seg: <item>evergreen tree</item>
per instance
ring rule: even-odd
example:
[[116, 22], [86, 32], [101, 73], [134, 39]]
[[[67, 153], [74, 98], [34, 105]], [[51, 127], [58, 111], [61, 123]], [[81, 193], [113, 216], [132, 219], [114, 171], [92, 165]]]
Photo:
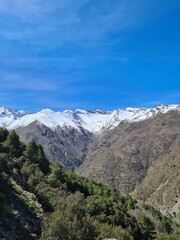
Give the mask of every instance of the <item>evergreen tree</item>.
[[0, 129], [0, 142], [4, 142], [6, 140], [9, 133], [7, 129], [1, 128]]
[[40, 168], [44, 174], [47, 174], [49, 171], [49, 162], [45, 155], [44, 151], [41, 145], [38, 145], [37, 154], [38, 157], [37, 160], [39, 164]]
[[24, 153], [25, 157], [27, 157], [31, 162], [36, 163], [37, 163], [38, 157], [38, 146], [37, 146], [35, 141], [34, 140], [30, 142], [26, 147]]
[[10, 131], [4, 144], [8, 149], [10, 154], [11, 155], [16, 157], [20, 157], [22, 153], [22, 147], [21, 143], [19, 139], [19, 137], [14, 130], [11, 133]]
[[33, 163], [34, 163], [38, 164], [43, 173], [46, 174], [49, 172], [49, 162], [44, 153], [44, 151], [41, 145], [37, 145], [35, 141], [31, 141], [26, 147], [24, 153], [25, 157], [26, 157]]

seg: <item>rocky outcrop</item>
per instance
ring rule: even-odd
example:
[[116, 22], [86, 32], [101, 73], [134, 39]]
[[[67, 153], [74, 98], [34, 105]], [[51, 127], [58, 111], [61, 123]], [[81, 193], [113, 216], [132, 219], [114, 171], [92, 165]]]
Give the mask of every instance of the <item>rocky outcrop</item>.
[[56, 129], [52, 130], [44, 125], [38, 122], [34, 122], [26, 127], [22, 127], [15, 130], [19, 135], [21, 140], [27, 144], [28, 143], [33, 140], [38, 144], [42, 145], [47, 156], [50, 161], [60, 161], [65, 168], [70, 168], [72, 169], [81, 165], [84, 159], [87, 150], [87, 146], [91, 143], [93, 137], [91, 133], [82, 129], [77, 130], [73, 128], [61, 127], [57, 127]]

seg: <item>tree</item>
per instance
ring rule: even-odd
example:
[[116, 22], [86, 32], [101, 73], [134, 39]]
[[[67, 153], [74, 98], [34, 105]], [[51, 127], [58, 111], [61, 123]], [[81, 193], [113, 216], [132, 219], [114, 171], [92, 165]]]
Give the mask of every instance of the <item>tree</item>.
[[1, 173], [6, 170], [7, 170], [7, 163], [8, 155], [5, 153], [0, 153], [0, 173]]
[[19, 137], [14, 130], [11, 132], [9, 132], [9, 133], [6, 140], [4, 144], [7, 148], [8, 147], [10, 155], [17, 157], [20, 157], [22, 153], [22, 145], [19, 139]]
[[39, 164], [40, 168], [44, 174], [47, 174], [49, 171], [49, 162], [45, 155], [44, 151], [41, 145], [38, 145], [37, 150], [37, 161]]
[[83, 195], [77, 192], [73, 195], [68, 196], [65, 200], [63, 204], [62, 209], [60, 209], [51, 214], [44, 224], [42, 234], [42, 240], [55, 240], [53, 239], [60, 240], [95, 240], [95, 239], [97, 235], [95, 229], [95, 227], [91, 219], [85, 215], [81, 207], [82, 204], [84, 200]]
[[172, 223], [171, 219], [165, 216], [163, 216], [161, 222], [161, 223], [163, 227], [167, 233], [171, 233], [173, 229], [172, 228]]
[[135, 205], [136, 201], [129, 195], [127, 198], [127, 210], [135, 209]]
[[31, 141], [26, 147], [24, 153], [25, 157], [26, 157], [33, 163], [38, 164], [38, 165], [43, 173], [46, 174], [49, 172], [49, 162], [44, 153], [44, 151], [41, 145], [37, 145], [35, 141]]
[[37, 163], [38, 155], [38, 146], [37, 146], [35, 141], [34, 140], [30, 142], [26, 147], [24, 153], [25, 157], [27, 157], [31, 162], [36, 163]]
[[151, 240], [155, 238], [155, 227], [151, 220], [143, 214], [139, 219], [138, 222], [140, 229], [143, 235], [146, 240]]
[[1, 128], [0, 129], [0, 142], [4, 142], [6, 140], [9, 133], [7, 129]]
[[121, 227], [114, 226], [114, 227], [110, 225], [106, 224], [101, 224], [98, 222], [95, 223], [98, 231], [98, 235], [97, 240], [111, 239], [124, 240], [131, 240], [133, 239], [127, 231], [122, 229]]
[[0, 216], [2, 216], [6, 211], [5, 197], [4, 196], [1, 192], [0, 195]]
[[68, 180], [65, 178], [67, 178], [64, 170], [61, 164], [57, 162], [55, 162], [51, 164], [51, 174], [49, 175], [49, 179], [51, 182], [54, 181], [61, 181], [59, 182], [64, 183]]

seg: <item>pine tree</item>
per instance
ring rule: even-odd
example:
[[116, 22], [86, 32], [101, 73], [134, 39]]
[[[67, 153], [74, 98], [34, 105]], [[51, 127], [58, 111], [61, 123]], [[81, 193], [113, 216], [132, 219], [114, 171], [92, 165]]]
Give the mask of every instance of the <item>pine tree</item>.
[[31, 162], [36, 163], [37, 163], [38, 157], [38, 147], [35, 141], [34, 140], [30, 142], [26, 147], [24, 153], [25, 157], [27, 157]]
[[31, 141], [26, 147], [24, 153], [25, 157], [26, 157], [32, 162], [39, 165], [40, 168], [43, 173], [46, 174], [49, 172], [49, 162], [44, 153], [44, 151], [41, 145], [37, 145], [35, 141]]
[[49, 171], [49, 162], [45, 155], [44, 151], [41, 145], [38, 145], [37, 154], [38, 157], [37, 160], [39, 164], [40, 168], [44, 174], [47, 174]]
[[5, 142], [4, 143], [4, 144], [9, 150], [10, 155], [17, 157], [20, 157], [22, 153], [21, 143], [19, 139], [19, 137], [14, 130], [13, 131], [9, 133]]
[[9, 133], [7, 129], [1, 128], [0, 129], [0, 142], [4, 142], [6, 140]]

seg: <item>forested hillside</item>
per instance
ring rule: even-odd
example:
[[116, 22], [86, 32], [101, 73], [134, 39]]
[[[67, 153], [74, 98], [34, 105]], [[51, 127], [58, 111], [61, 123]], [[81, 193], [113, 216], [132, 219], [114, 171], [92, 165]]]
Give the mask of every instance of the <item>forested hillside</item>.
[[9, 132], [5, 129], [0, 129], [0, 239], [11, 240], [31, 239], [52, 240], [102, 240], [106, 238], [115, 238], [118, 240], [139, 240], [158, 239], [163, 240], [168, 239], [175, 240], [179, 239], [178, 224], [173, 222], [170, 218], [164, 216], [158, 211], [151, 206], [136, 201], [129, 196], [123, 196], [113, 189], [108, 189], [106, 186], [90, 181], [78, 176], [70, 170], [64, 170], [62, 166], [58, 163], [49, 163], [41, 146], [32, 141], [27, 146], [20, 141], [18, 136], [15, 131]]

